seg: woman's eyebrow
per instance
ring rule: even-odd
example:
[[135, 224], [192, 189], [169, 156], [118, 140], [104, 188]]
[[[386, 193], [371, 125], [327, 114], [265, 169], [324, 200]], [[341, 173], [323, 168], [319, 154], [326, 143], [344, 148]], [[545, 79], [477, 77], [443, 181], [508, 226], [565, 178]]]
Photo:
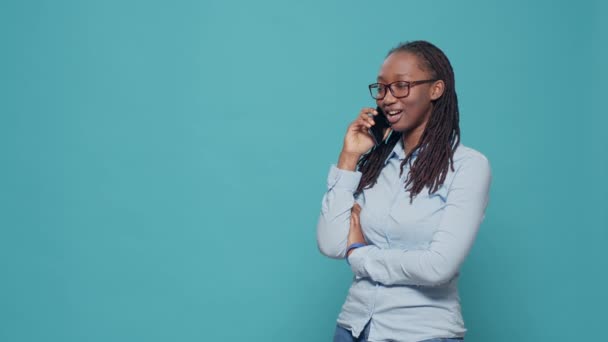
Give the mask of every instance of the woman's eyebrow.
[[[411, 76], [410, 74], [406, 73], [396, 73], [398, 74], [394, 74], [399, 77], [408, 76], [408, 77]], [[378, 75], [377, 80], [384, 80], [384, 79], [382, 75]]]

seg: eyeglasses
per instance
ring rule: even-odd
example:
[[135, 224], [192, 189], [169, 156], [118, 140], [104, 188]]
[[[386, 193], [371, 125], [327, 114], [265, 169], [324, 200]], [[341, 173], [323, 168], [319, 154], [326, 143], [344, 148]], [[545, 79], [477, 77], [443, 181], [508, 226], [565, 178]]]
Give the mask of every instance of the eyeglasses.
[[371, 95], [374, 99], [379, 100], [383, 99], [386, 95], [386, 89], [388, 88], [393, 96], [393, 97], [398, 98], [403, 98], [408, 96], [410, 92], [410, 88], [416, 85], [421, 84], [437, 81], [437, 79], [427, 79], [429, 80], [409, 81], [399, 81], [393, 82], [389, 84], [379, 83], [374, 83], [369, 85], [369, 90]]

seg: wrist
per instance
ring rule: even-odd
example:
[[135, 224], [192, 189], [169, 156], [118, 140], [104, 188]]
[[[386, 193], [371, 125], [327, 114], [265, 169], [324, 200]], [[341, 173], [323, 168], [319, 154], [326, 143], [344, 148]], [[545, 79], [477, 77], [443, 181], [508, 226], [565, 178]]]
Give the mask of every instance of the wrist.
[[352, 171], [355, 171], [356, 169], [357, 164], [361, 156], [360, 154], [356, 153], [342, 151], [340, 154], [337, 166], [340, 169]]
[[357, 242], [350, 244], [347, 249], [346, 256], [346, 257], [350, 256], [351, 253], [356, 249], [361, 247], [366, 246], [366, 244], [361, 242]]

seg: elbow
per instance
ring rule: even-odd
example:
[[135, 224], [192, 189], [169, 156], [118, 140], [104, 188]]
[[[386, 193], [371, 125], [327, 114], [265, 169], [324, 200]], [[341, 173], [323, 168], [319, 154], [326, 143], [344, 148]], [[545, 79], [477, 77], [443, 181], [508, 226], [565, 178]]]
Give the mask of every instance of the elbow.
[[318, 248], [321, 254], [327, 257], [335, 259], [343, 259], [345, 255], [343, 247], [335, 244], [329, 243], [328, 242], [318, 238], [317, 241]]
[[427, 281], [427, 285], [430, 286], [440, 286], [450, 282], [454, 277], [457, 273], [447, 272], [442, 272], [444, 273], [439, 273], [431, 275], [426, 279]]
[[318, 248], [322, 255], [335, 259], [341, 259], [345, 257], [346, 242], [347, 244], [346, 234], [341, 234], [339, 227], [328, 224], [323, 215], [321, 215], [318, 222], [316, 235]]

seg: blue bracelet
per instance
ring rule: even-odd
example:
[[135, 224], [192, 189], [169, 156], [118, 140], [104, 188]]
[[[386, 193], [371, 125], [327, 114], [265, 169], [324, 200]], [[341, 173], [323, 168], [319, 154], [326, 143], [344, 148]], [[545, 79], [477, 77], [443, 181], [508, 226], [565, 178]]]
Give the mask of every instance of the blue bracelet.
[[350, 263], [348, 261], [348, 253], [352, 250], [361, 247], [366, 246], [366, 244], [364, 243], [352, 243], [347, 249], [345, 256], [345, 258], [348, 264], [350, 265]]

